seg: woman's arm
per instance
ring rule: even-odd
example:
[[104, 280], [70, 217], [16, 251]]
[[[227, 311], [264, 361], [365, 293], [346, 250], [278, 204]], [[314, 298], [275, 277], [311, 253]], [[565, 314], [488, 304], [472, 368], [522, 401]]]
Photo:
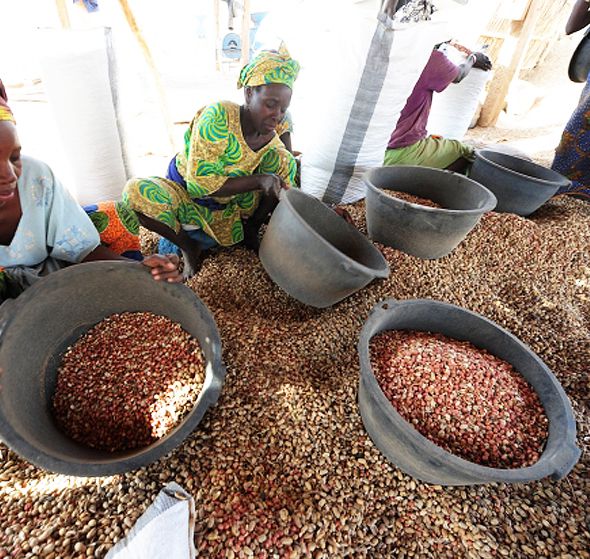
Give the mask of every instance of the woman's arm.
[[290, 186], [295, 184], [295, 177], [297, 170], [295, 159], [287, 150], [283, 145], [277, 148], [273, 148], [266, 153], [259, 165], [258, 172], [250, 176], [228, 178], [221, 187], [213, 194], [216, 196], [227, 196], [255, 190], [261, 190], [268, 195], [273, 195], [278, 198], [281, 190], [290, 188]]
[[214, 196], [231, 196], [236, 194], [258, 190], [262, 191], [266, 194], [274, 194], [277, 198], [281, 189], [288, 189], [288, 185], [278, 176], [273, 174], [253, 174], [255, 175], [240, 177], [234, 177], [227, 179], [220, 189], [214, 192]]
[[459, 83], [469, 74], [472, 68], [477, 68], [486, 71], [491, 70], [492, 65], [490, 59], [484, 54], [480, 52], [472, 52], [467, 58], [465, 62], [459, 65], [459, 73], [456, 79], [455, 77], [454, 83]]
[[586, 27], [590, 22], [590, 13], [589, 9], [590, 3], [586, 0], [577, 0], [574, 6], [566, 25], [565, 31], [567, 35], [569, 35]]
[[291, 134], [288, 130], [281, 135], [279, 139], [281, 140], [287, 150], [292, 154], [293, 154], [291, 137]]
[[124, 260], [130, 260], [114, 252], [110, 248], [100, 245], [89, 253], [81, 262], [87, 262], [109, 260]]

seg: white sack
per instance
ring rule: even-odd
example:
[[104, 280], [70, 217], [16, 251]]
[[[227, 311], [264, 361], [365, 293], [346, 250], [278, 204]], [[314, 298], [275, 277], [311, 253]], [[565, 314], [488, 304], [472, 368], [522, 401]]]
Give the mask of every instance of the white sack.
[[442, 93], [434, 93], [432, 105], [427, 125], [428, 134], [438, 135], [451, 139], [462, 140], [468, 130], [479, 105], [485, 100], [485, 87], [491, 75], [491, 72], [475, 68], [458, 84], [451, 83]]
[[363, 4], [303, 1], [297, 2], [297, 9], [288, 14], [278, 13], [262, 22], [285, 42], [292, 56], [301, 63], [301, 71], [294, 87], [291, 109], [294, 125], [293, 147], [302, 152], [302, 190], [330, 203], [352, 202], [364, 197], [365, 193], [361, 178], [368, 169], [382, 165], [386, 146], [403, 108], [435, 44], [447, 38], [446, 22], [431, 21], [414, 24], [394, 24], [382, 15], [378, 21], [377, 12]]
[[152, 504], [137, 521], [127, 536], [110, 549], [104, 559], [192, 559], [197, 555], [194, 546], [194, 500], [184, 489], [175, 483], [170, 483], [160, 491]]
[[106, 200], [119, 200], [127, 178], [123, 149], [116, 116], [116, 88], [112, 78], [114, 66], [110, 51], [110, 35], [108, 29], [100, 28], [91, 30], [43, 30], [39, 32], [39, 61], [44, 86], [72, 171], [74, 185], [68, 185], [78, 202], [84, 205]]

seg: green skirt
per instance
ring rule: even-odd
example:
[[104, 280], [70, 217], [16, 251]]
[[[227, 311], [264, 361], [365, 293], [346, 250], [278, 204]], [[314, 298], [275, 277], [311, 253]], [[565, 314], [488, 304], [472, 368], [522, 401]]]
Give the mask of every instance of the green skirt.
[[458, 159], [463, 158], [473, 162], [475, 149], [457, 140], [448, 139], [432, 136], [430, 136], [411, 145], [395, 149], [387, 149], [384, 158], [384, 166], [401, 165], [413, 165], [444, 169], [449, 166]]

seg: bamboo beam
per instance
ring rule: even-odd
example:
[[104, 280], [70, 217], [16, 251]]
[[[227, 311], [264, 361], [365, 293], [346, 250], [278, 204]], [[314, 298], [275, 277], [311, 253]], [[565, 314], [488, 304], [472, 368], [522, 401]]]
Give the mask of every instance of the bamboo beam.
[[249, 59], [250, 43], [249, 37], [250, 33], [250, 0], [244, 0], [243, 9], [241, 31], [241, 62], [242, 66], [248, 63]]
[[71, 25], [68, 11], [66, 3], [66, 0], [56, 0], [56, 5], [59, 17], [63, 29], [70, 29]]
[[478, 121], [479, 126], [486, 127], [495, 125], [502, 109], [511, 83], [515, 76], [517, 76], [525, 58], [527, 48], [531, 39], [543, 5], [546, 0], [531, 0], [528, 7], [524, 20], [520, 26], [520, 30], [517, 42], [508, 65], [506, 66], [496, 64], [489, 92], [483, 105], [481, 115]]
[[222, 0], [213, 0], [214, 6], [214, 14], [215, 36], [215, 61], [216, 71], [219, 72], [221, 68], [220, 55], [219, 35], [220, 17], [220, 7], [219, 2]]
[[128, 24], [134, 35], [141, 49], [155, 81], [160, 99], [162, 109], [166, 123], [166, 127], [170, 144], [172, 149], [174, 148], [174, 138], [172, 128], [172, 123], [165, 92], [160, 74], [156, 66], [150, 50], [140, 30], [127, 0], [118, 0], [123, 11]]

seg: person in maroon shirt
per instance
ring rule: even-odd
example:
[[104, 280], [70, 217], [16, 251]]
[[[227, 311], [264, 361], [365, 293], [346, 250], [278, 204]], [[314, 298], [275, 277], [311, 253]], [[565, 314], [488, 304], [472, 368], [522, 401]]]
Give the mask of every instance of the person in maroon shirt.
[[384, 165], [416, 165], [447, 169], [460, 172], [465, 170], [473, 153], [472, 148], [459, 141], [428, 135], [426, 127], [431, 107], [434, 92], [442, 92], [452, 83], [458, 83], [466, 77], [472, 68], [491, 70], [491, 62], [484, 53], [467, 51], [468, 56], [464, 63], [457, 65], [451, 61], [438, 44], [433, 51], [402, 111], [388, 144], [384, 159]]

